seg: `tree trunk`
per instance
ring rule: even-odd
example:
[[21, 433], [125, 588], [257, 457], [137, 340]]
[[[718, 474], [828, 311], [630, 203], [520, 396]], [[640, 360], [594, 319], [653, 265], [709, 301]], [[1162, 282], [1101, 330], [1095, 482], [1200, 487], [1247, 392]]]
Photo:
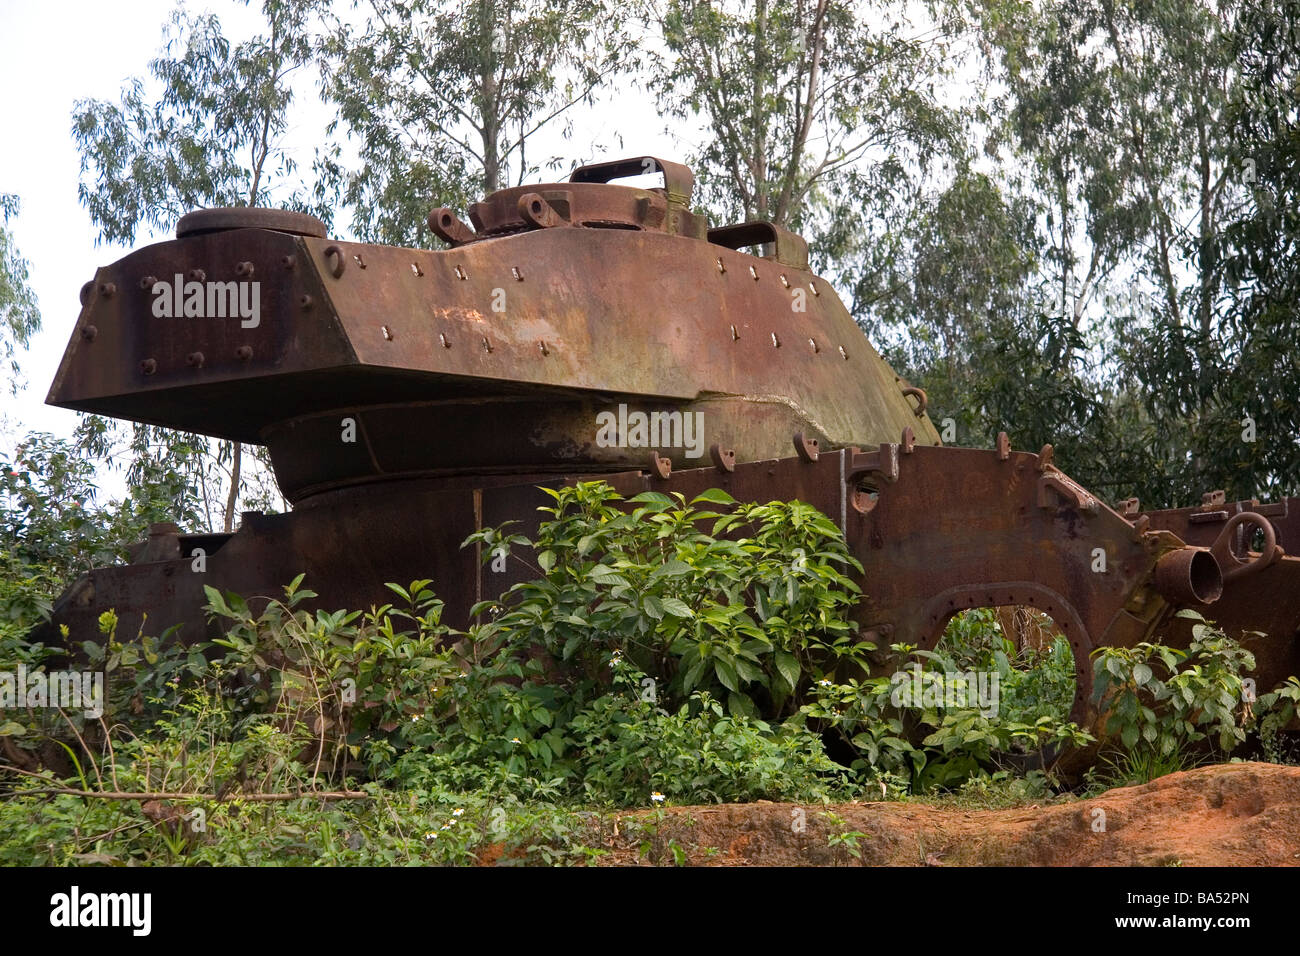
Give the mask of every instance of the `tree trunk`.
[[765, 91], [766, 69], [765, 46], [767, 39], [767, 0], [757, 0], [753, 46], [754, 64], [754, 84], [751, 108], [751, 129], [754, 153], [753, 170], [755, 185], [755, 219], [764, 220], [769, 219], [766, 123], [763, 106]]
[[227, 500], [223, 525], [223, 532], [230, 533], [233, 529], [233, 520], [238, 501], [238, 496], [240, 488], [241, 473], [242, 443], [233, 442], [230, 488]]
[[499, 153], [499, 136], [502, 122], [499, 105], [499, 85], [496, 78], [497, 58], [495, 47], [495, 27], [490, 2], [481, 2], [479, 6], [479, 19], [480, 41], [483, 45], [483, 63], [480, 88], [482, 116], [481, 136], [483, 148], [484, 187], [486, 194], [500, 189], [501, 175]]
[[[233, 532], [233, 522], [239, 496], [242, 466], [242, 442], [233, 442], [232, 449], [230, 487], [227, 498], [223, 523], [223, 532], [228, 533]], [[259, 150], [253, 167], [253, 175], [248, 198], [248, 207], [255, 207], [258, 203], [261, 177], [269, 149], [271, 112], [268, 108], [264, 113]], [[273, 31], [272, 40], [274, 46], [275, 35]]]

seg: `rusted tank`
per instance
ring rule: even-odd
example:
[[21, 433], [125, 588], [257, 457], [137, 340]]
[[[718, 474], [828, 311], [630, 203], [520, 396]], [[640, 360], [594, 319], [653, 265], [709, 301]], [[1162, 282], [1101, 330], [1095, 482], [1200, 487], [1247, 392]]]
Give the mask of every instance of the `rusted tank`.
[[[835, 519], [865, 570], [859, 624], [878, 641], [934, 646], [951, 616], [973, 606], [1030, 606], [1050, 615], [1073, 646], [1077, 667], [1076, 717], [1086, 716], [1092, 648], [1181, 634], [1172, 614], [1193, 606], [1237, 632], [1260, 630], [1247, 641], [1261, 661], [1261, 684], [1295, 673], [1300, 563], [1282, 552], [1300, 532], [1290, 500], [1275, 506], [1207, 500], [1206, 508], [1143, 514], [1132, 500], [1113, 510], [1053, 465], [1050, 445], [1037, 454], [1012, 450], [1005, 434], [992, 450], [942, 447], [921, 391], [895, 374], [865, 338], [830, 285], [810, 271], [805, 241], [773, 224], [756, 222], [713, 228], [689, 207], [693, 175], [680, 164], [640, 157], [578, 168], [569, 181], [501, 190], [468, 209], [468, 225], [449, 209], [434, 209], [428, 223], [448, 248], [432, 251], [338, 241], [309, 215], [262, 209], [201, 210], [181, 219], [175, 240], [145, 247], [104, 268], [82, 290], [82, 312], [47, 400], [52, 404], [267, 446], [290, 514], [246, 513], [233, 535], [185, 534], [172, 525], [156, 525], [128, 564], [83, 574], [58, 603], [51, 628], [66, 623], [74, 640], [94, 637], [97, 614], [114, 607], [129, 634], [147, 612], [151, 633], [179, 624], [182, 638], [204, 635], [204, 584], [249, 595], [272, 595], [301, 571], [328, 607], [364, 607], [385, 601], [385, 582], [431, 576], [453, 622], [463, 625], [474, 602], [504, 592], [518, 572], [458, 546], [474, 531], [512, 518], [535, 523], [541, 485], [603, 477], [621, 492], [726, 490], [739, 499], [802, 498]], [[642, 189], [610, 182], [654, 169], [663, 174], [663, 188]]]

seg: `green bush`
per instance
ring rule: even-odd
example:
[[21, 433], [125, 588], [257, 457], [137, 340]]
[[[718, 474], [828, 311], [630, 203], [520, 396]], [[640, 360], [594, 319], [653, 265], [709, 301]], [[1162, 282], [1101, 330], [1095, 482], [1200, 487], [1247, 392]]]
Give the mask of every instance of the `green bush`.
[[[986, 715], [977, 707], [938, 708], [934, 707], [898, 708], [891, 705], [891, 681], [883, 677], [838, 684], [826, 683], [816, 701], [804, 707], [805, 716], [831, 729], [857, 754], [851, 768], [873, 779], [892, 781], [915, 794], [959, 787], [972, 778], [989, 777], [1016, 767], [1016, 757], [1047, 749], [1055, 759], [1068, 747], [1085, 745], [1093, 738], [1073, 723], [1048, 714], [1027, 722], [998, 714]], [[954, 673], [928, 660], [926, 673], [939, 677], [940, 685]]]
[[1105, 716], [1105, 730], [1123, 748], [1107, 757], [1113, 780], [1145, 782], [1205, 760], [1223, 759], [1246, 742], [1251, 730], [1258, 732], [1266, 753], [1294, 716], [1300, 685], [1294, 677], [1252, 704], [1243, 684], [1255, 664], [1254, 656], [1195, 611], [1183, 610], [1178, 616], [1196, 621], [1192, 627], [1193, 639], [1186, 650], [1143, 642], [1131, 648], [1103, 647], [1094, 652], [1094, 701]]
[[1227, 754], [1246, 738], [1236, 716], [1243, 702], [1242, 685], [1244, 673], [1254, 668], [1254, 656], [1192, 611], [1181, 611], [1178, 616], [1195, 618], [1199, 622], [1193, 626], [1193, 640], [1186, 650], [1144, 642], [1131, 648], [1101, 647], [1094, 652], [1094, 702], [1105, 712], [1107, 733], [1117, 736], [1127, 750], [1169, 754], [1182, 744], [1206, 740]]
[[837, 667], [862, 668], [872, 645], [855, 639], [848, 615], [858, 600], [858, 588], [843, 571], [861, 571], [834, 523], [805, 503], [738, 504], [726, 493], [715, 489], [687, 504], [683, 496], [646, 492], [626, 502], [603, 481], [546, 491], [556, 500], [532, 542], [503, 528], [481, 531], [467, 541], [482, 544], [486, 560], [523, 543], [536, 550], [538, 579], [514, 587], [500, 600], [477, 605], [475, 614], [490, 612], [494, 618], [474, 631], [473, 641], [519, 662], [531, 648], [541, 649], [556, 664], [546, 683], [559, 684], [571, 706], [579, 706], [607, 682], [608, 661], [616, 652], [654, 680], [658, 702], [671, 709], [683, 704], [697, 689], [725, 702], [729, 714], [778, 720], [797, 712], [810, 684]]
[[533, 541], [500, 529], [485, 530], [466, 541], [483, 545], [487, 561], [525, 544], [536, 552], [540, 577], [474, 609], [489, 618], [466, 635], [466, 676], [451, 683], [447, 717], [431, 730], [431, 750], [453, 754], [458, 766], [499, 764], [524, 781], [555, 780], [565, 797], [614, 806], [643, 804], [655, 793], [674, 800], [821, 799], [846, 791], [842, 771], [826, 757], [816, 732], [782, 721], [797, 713], [814, 681], [836, 666], [863, 667], [871, 644], [855, 640], [848, 616], [858, 590], [840, 569], [855, 566], [835, 525], [805, 503], [739, 504], [718, 490], [695, 499], [646, 493], [625, 502], [605, 484], [593, 481], [549, 492], [555, 500]]
[[993, 609], [982, 607], [952, 618], [934, 652], [893, 644], [893, 651], [919, 670], [941, 698], [964, 687], [967, 672], [978, 671], [1000, 680], [996, 712], [985, 713], [975, 706], [930, 706], [921, 701], [898, 707], [892, 699], [891, 678], [882, 676], [838, 682], [820, 681], [815, 701], [804, 707], [803, 715], [833, 733], [857, 755], [851, 769], [907, 792], [924, 793], [961, 787], [973, 780], [998, 778], [1019, 769], [1027, 756], [1041, 751], [1048, 767], [1068, 749], [1090, 742], [1092, 737], [1068, 719], [1074, 696], [1074, 664], [1068, 642], [1058, 639], [1046, 651], [1017, 647], [1003, 636]]
[[1027, 644], [1020, 647], [1003, 634], [994, 608], [977, 608], [959, 614], [950, 621], [939, 644], [939, 656], [935, 658], [946, 671], [976, 670], [995, 671], [1000, 675], [1000, 715], [1011, 721], [1032, 724], [1042, 717], [1052, 717], [1062, 722], [1067, 720], [1073, 705], [1076, 687], [1074, 656], [1067, 639], [1058, 634], [1045, 649], [1039, 649]]

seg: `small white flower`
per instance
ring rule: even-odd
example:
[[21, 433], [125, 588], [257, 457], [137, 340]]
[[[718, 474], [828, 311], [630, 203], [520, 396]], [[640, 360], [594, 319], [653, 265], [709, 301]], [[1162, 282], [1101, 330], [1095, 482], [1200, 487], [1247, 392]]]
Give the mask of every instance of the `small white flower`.
[[658, 803], [662, 802], [666, 799], [664, 795], [656, 791], [652, 793], [651, 798], [652, 802]]
[[411, 720], [413, 722], [418, 722], [420, 716], [416, 715], [412, 715]]
[[819, 686], [824, 686], [826, 687], [833, 686], [831, 681], [826, 679], [822, 679], [817, 682]]
[[438, 839], [438, 833], [430, 831], [425, 834], [426, 840], [434, 840]]
[[521, 740], [517, 737], [511, 739], [511, 743], [516, 744], [520, 744]]
[[463, 808], [458, 808], [453, 811], [453, 817], [457, 817], [461, 816], [464, 812]]

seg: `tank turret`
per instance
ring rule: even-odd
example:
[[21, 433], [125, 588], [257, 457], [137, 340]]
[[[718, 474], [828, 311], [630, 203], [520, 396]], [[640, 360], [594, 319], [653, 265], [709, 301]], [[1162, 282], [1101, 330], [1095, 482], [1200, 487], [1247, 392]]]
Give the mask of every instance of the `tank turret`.
[[[262, 209], [203, 210], [182, 218], [174, 241], [148, 246], [103, 269], [86, 288], [83, 311], [48, 399], [52, 404], [268, 446], [282, 490], [291, 501], [350, 484], [419, 476], [616, 472], [665, 458], [677, 469], [708, 464], [712, 453], [743, 462], [785, 457], [795, 432], [828, 448], [889, 442], [910, 426], [920, 443], [938, 443], [921, 395], [893, 372], [862, 335], [832, 287], [811, 272], [804, 240], [774, 224], [757, 222], [712, 229], [688, 208], [692, 173], [678, 164], [641, 159], [580, 167], [569, 182], [503, 189], [470, 208], [471, 228], [445, 208], [432, 211], [429, 225], [449, 246], [436, 252], [329, 240], [321, 223], [309, 216]], [[664, 174], [665, 188], [643, 189], [606, 182], [654, 167]], [[352, 421], [356, 440], [344, 442], [345, 419]]]

